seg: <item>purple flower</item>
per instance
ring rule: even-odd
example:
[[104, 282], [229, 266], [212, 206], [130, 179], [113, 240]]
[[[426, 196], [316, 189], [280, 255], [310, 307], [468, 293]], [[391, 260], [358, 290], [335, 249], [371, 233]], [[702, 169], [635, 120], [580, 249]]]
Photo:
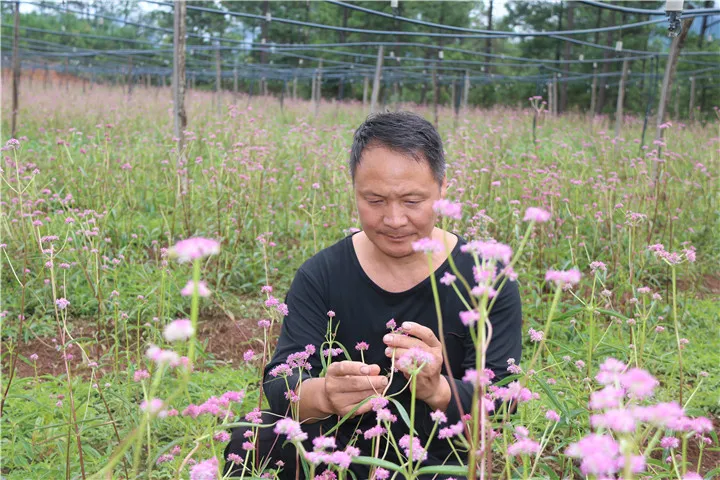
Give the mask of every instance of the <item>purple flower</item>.
[[447, 422], [447, 418], [444, 412], [440, 410], [436, 410], [436, 411], [430, 413], [430, 416], [433, 421], [439, 423], [445, 423]]
[[560, 415], [556, 412], [553, 410], [548, 410], [545, 415], [545, 418], [551, 421], [555, 422], [559, 422], [560, 420]]
[[544, 332], [540, 331], [537, 331], [530, 327], [529, 331], [529, 335], [532, 342], [538, 342], [542, 341], [544, 336]]
[[358, 342], [355, 347], [356, 350], [359, 351], [367, 351], [369, 348], [369, 344], [363, 341], [364, 342]]
[[667, 437], [663, 437], [660, 443], [661, 447], [667, 449], [676, 449], [678, 448], [680, 443], [678, 438], [674, 437], [669, 437], [665, 436]]
[[507, 245], [495, 242], [472, 241], [460, 247], [462, 252], [475, 254], [486, 260], [497, 260], [506, 264], [510, 263], [512, 255], [512, 249]]
[[278, 434], [285, 434], [288, 440], [292, 442], [304, 441], [308, 438], [307, 433], [303, 432], [299, 423], [289, 418], [283, 418], [277, 422], [275, 427], [274, 432]]
[[177, 319], [166, 326], [163, 333], [165, 338], [168, 342], [174, 342], [180, 340], [186, 340], [193, 336], [195, 331], [190, 320], [186, 319]]
[[423, 252], [427, 254], [441, 252], [445, 249], [442, 243], [436, 240], [429, 238], [423, 238], [419, 240], [412, 243], [412, 247], [414, 251], [419, 252]]
[[[207, 284], [203, 281], [199, 281], [197, 284], [198, 295], [201, 297], [208, 297], [211, 293], [207, 286]], [[182, 296], [191, 296], [194, 291], [195, 283], [193, 280], [189, 280], [184, 288], [180, 292]]]

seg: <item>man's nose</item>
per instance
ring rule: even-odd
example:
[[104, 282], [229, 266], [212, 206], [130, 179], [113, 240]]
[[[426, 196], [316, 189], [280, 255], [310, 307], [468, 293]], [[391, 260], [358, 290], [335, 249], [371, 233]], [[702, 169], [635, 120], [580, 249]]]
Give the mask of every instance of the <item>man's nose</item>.
[[403, 208], [399, 205], [391, 203], [388, 208], [384, 216], [384, 224], [389, 227], [396, 229], [405, 226], [407, 223], [407, 216], [406, 216]]

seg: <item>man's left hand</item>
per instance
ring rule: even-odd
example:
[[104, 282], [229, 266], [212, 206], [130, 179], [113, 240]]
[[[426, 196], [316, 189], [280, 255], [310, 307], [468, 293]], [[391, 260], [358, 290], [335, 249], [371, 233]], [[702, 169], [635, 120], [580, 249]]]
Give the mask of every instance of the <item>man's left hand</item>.
[[441, 343], [431, 329], [413, 322], [404, 322], [401, 329], [409, 335], [402, 335], [398, 333], [386, 334], [383, 340], [387, 347], [384, 353], [391, 359], [394, 355], [396, 367], [409, 379], [409, 372], [397, 366], [397, 360], [405, 354], [410, 348], [419, 348], [431, 354], [433, 361], [424, 365], [418, 374], [416, 380], [416, 398], [425, 402], [433, 409], [445, 410], [450, 402], [451, 396], [450, 387], [446, 379], [441, 373], [443, 360]]

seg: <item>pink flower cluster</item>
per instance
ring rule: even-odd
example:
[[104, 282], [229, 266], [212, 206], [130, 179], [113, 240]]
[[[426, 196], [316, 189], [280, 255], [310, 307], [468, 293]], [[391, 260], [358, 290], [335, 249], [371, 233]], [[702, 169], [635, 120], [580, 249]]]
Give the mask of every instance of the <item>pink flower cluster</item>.
[[559, 287], [568, 288], [579, 283], [581, 278], [581, 274], [579, 270], [575, 269], [572, 269], [567, 271], [549, 270], [546, 273], [545, 280], [549, 282], [553, 282]]
[[444, 251], [444, 247], [442, 243], [436, 240], [429, 238], [423, 238], [419, 240], [412, 243], [412, 247], [414, 251], [418, 252], [422, 252], [427, 254], [438, 253]]
[[198, 463], [190, 468], [190, 480], [217, 480], [218, 465], [218, 461], [216, 457], [211, 457], [211, 458]]
[[548, 221], [551, 217], [551, 213], [544, 210], [540, 208], [534, 207], [529, 207], [526, 211], [524, 216], [523, 221], [530, 221], [538, 223], [543, 223]]
[[169, 342], [181, 341], [189, 339], [195, 333], [194, 327], [189, 319], [177, 319], [165, 326], [163, 333], [165, 338]]
[[308, 438], [307, 433], [303, 432], [299, 423], [289, 418], [283, 418], [277, 422], [274, 428], [274, 432], [278, 434], [282, 434], [286, 435], [288, 440], [292, 442], [302, 442]]
[[179, 263], [183, 263], [189, 261], [202, 258], [211, 255], [218, 254], [220, 250], [220, 243], [215, 240], [198, 237], [196, 238], [191, 238], [180, 241], [171, 248], [169, 252], [172, 257], [176, 257]]
[[233, 412], [229, 408], [231, 403], [241, 403], [244, 399], [245, 395], [244, 391], [227, 391], [219, 397], [212, 396], [206, 401], [200, 405], [190, 404], [182, 411], [182, 416], [187, 416], [194, 419], [201, 415], [206, 414], [222, 418], [226, 417], [230, 418], [234, 416]]
[[462, 204], [458, 202], [457, 204], [445, 199], [441, 199], [434, 202], [433, 206], [433, 210], [443, 216], [451, 218], [458, 220], [462, 220]]
[[514, 381], [507, 385], [507, 387], [500, 387], [495, 389], [491, 392], [493, 398], [501, 400], [504, 402], [510, 402], [514, 400], [520, 403], [527, 402], [534, 399], [539, 398], [538, 394], [531, 392], [528, 388], [524, 387], [518, 382]]
[[519, 426], [516, 427], [514, 435], [516, 440], [513, 444], [509, 445], [507, 453], [512, 456], [525, 455], [531, 455], [540, 451], [540, 444], [537, 442], [529, 438], [529, 432], [525, 427]]
[[690, 263], [694, 263], [696, 260], [696, 251], [695, 247], [691, 246], [682, 250], [682, 253], [666, 251], [663, 244], [656, 244], [648, 246], [648, 250], [654, 253], [656, 258], [664, 260], [667, 264], [674, 265], [678, 264], [683, 261], [683, 257]]
[[506, 264], [510, 263], [512, 255], [512, 250], [510, 246], [495, 242], [471, 241], [461, 247], [461, 252], [469, 253], [477, 255], [483, 259], [488, 261], [492, 260], [496, 260]]
[[421, 367], [426, 364], [432, 364], [434, 361], [432, 354], [418, 347], [411, 348], [397, 360], [397, 365], [399, 369], [406, 371], [410, 371]]
[[[427, 459], [427, 453], [420, 440], [418, 437], [412, 437], [412, 460], [416, 462], [423, 461]], [[409, 457], [410, 455], [410, 447], [409, 449], [411, 443], [410, 436], [406, 434], [399, 439], [398, 445], [403, 449], [406, 456]]]

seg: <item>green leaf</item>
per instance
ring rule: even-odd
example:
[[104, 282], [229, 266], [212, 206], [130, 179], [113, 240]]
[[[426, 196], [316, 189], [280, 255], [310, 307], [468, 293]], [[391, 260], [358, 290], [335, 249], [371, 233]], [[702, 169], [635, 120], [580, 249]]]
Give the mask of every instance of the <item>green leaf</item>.
[[553, 391], [542, 378], [534, 378], [538, 384], [545, 392], [548, 396], [550, 400], [556, 407], [562, 411], [564, 417], [568, 419], [570, 418], [570, 414], [565, 405], [561, 404], [559, 400]]
[[401, 467], [395, 464], [383, 459], [373, 457], [361, 456], [353, 458], [352, 462], [358, 464], [362, 465], [375, 466], [384, 468], [388, 470], [397, 471], [397, 472], [402, 471]]
[[393, 398], [389, 398], [397, 407], [400, 415], [403, 420], [410, 430], [411, 426], [410, 419], [407, 412], [403, 406], [398, 401]]
[[417, 475], [428, 474], [436, 474], [451, 475], [455, 475], [463, 477], [468, 475], [468, 468], [463, 466], [455, 465], [434, 465], [420, 468], [416, 473]]

